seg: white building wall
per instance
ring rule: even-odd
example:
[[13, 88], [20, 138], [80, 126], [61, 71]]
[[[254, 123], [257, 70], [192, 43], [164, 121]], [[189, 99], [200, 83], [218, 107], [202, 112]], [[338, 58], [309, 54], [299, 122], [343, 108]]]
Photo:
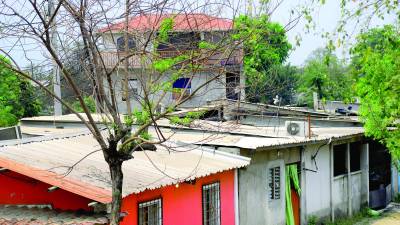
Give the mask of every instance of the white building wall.
[[[310, 216], [315, 216], [321, 221], [327, 220], [331, 219], [332, 214], [336, 218], [347, 216], [349, 212], [348, 205], [348, 178], [347, 174], [334, 177], [331, 182], [333, 166], [333, 161], [330, 145], [323, 145], [318, 152], [318, 149], [322, 145], [309, 145], [305, 147], [302, 159], [303, 164], [302, 177], [303, 204], [301, 210], [302, 220], [302, 224], [307, 224], [307, 221]], [[351, 173], [351, 182], [350, 189], [351, 207], [353, 213], [357, 212], [364, 206], [368, 205], [368, 179], [364, 178], [368, 176], [368, 157], [361, 152], [360, 163], [361, 161], [361, 171], [356, 171]], [[368, 147], [363, 147], [362, 151], [368, 151]], [[315, 161], [311, 158], [316, 154]], [[330, 209], [332, 204], [333, 210]]]
[[[193, 75], [188, 75], [187, 77], [192, 77], [191, 86], [191, 90], [192, 92], [200, 87], [199, 91], [194, 94], [188, 101], [181, 105], [181, 107], [200, 107], [204, 105], [209, 101], [220, 99], [224, 99], [226, 95], [225, 82], [225, 75], [220, 75], [219, 78], [213, 81], [202, 87], [201, 86], [206, 83], [216, 75], [208, 72], [200, 72]], [[123, 93], [122, 83], [121, 79], [125, 76], [123, 71], [118, 71], [118, 73], [115, 73], [115, 77], [119, 78], [118, 80], [114, 80], [115, 88], [116, 92], [116, 96], [118, 107], [120, 113], [127, 113], [126, 102], [122, 101]], [[163, 96], [161, 91], [150, 96], [153, 102], [158, 102], [158, 99], [162, 97], [161, 105], [166, 108], [169, 106], [174, 105], [176, 100], [172, 99], [172, 94], [170, 91]], [[132, 107], [134, 109], [141, 109], [139, 102], [135, 97], [130, 98]], [[165, 75], [158, 83], [171, 82], [169, 79], [170, 77], [169, 75]], [[138, 91], [138, 96], [144, 96], [143, 89], [140, 85], [139, 81], [139, 86], [137, 87]], [[132, 72], [130, 76], [132, 78], [134, 78], [136, 72]]]
[[[303, 175], [305, 178], [305, 187], [302, 186], [304, 195], [306, 198], [306, 212], [303, 211], [303, 215], [307, 218], [312, 215], [322, 218], [329, 217], [330, 213], [330, 166], [329, 162], [330, 158], [329, 145], [325, 145], [318, 150], [321, 144], [317, 145], [310, 145], [306, 146], [304, 154], [304, 167], [302, 171]], [[316, 154], [315, 161], [311, 157]]]

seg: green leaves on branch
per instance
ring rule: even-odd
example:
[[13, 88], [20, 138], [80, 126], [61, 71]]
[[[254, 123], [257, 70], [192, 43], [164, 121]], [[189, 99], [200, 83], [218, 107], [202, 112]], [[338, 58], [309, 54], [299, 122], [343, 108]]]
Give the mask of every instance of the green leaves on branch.
[[204, 111], [199, 111], [197, 112], [188, 112], [184, 117], [174, 116], [170, 117], [169, 119], [171, 124], [184, 126], [189, 127], [193, 121], [201, 118], [205, 113]]
[[9, 60], [5, 57], [0, 55], [0, 127], [11, 126], [17, 124], [19, 119], [23, 117], [28, 117], [35, 116], [39, 113], [41, 108], [41, 104], [35, 97], [35, 92], [33, 87], [29, 81], [20, 77], [13, 71], [6, 67], [11, 64]]
[[299, 84], [298, 91], [303, 94], [298, 101], [302, 104], [312, 105], [313, 99], [313, 92], [317, 92], [320, 100], [339, 100], [347, 102], [352, 101], [354, 81], [348, 72], [346, 64], [342, 61], [338, 59], [336, 55], [332, 54], [329, 50], [320, 48], [314, 51], [306, 62], [302, 72], [299, 75]]
[[[400, 122], [399, 124], [400, 115], [400, 31], [391, 26], [385, 26], [381, 28], [372, 29], [360, 35], [357, 40], [357, 43], [352, 50], [352, 71], [358, 80], [356, 88], [361, 101], [360, 113], [367, 134], [382, 141], [388, 148], [395, 158], [400, 159]], [[395, 127], [396, 129], [389, 131], [387, 127]]]
[[270, 69], [277, 65], [281, 65], [285, 61], [288, 56], [289, 51], [292, 47], [290, 43], [288, 42], [285, 30], [282, 25], [270, 21], [268, 16], [263, 15], [258, 17], [240, 16], [234, 20], [235, 32], [232, 36], [232, 38], [237, 41], [243, 41], [244, 53], [245, 53], [243, 61], [244, 71], [246, 78], [246, 85], [249, 89], [245, 91], [250, 101], [257, 102], [261, 101], [262, 98], [266, 96], [269, 91], [268, 87], [266, 85], [270, 78]]
[[[96, 104], [94, 98], [90, 96], [84, 96], [83, 99], [85, 104], [88, 108], [91, 113], [95, 113], [96, 111]], [[82, 113], [84, 112], [83, 108], [80, 103], [79, 100], [77, 100], [72, 103], [72, 108], [77, 112]]]

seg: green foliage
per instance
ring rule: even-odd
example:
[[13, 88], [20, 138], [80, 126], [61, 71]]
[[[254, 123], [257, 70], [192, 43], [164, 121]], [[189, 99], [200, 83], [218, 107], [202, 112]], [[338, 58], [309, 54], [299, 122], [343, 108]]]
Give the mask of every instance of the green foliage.
[[[96, 111], [96, 106], [95, 101], [92, 96], [84, 96], [83, 99], [85, 104], [88, 108], [91, 113], [97, 112]], [[72, 108], [77, 112], [83, 113], [84, 111], [79, 101], [77, 100], [72, 103]]]
[[160, 41], [166, 42], [168, 40], [168, 36], [169, 32], [173, 29], [174, 23], [174, 22], [173, 18], [167, 18], [163, 19], [160, 25], [158, 32], [158, 36]]
[[214, 44], [206, 41], [200, 41], [198, 45], [199, 49], [203, 49], [210, 50], [216, 49], [218, 47]]
[[151, 140], [152, 138], [151, 134], [148, 132], [143, 132], [139, 135], [142, 139], [147, 140]]
[[318, 217], [314, 215], [312, 215], [308, 217], [307, 222], [308, 225], [316, 225], [318, 220]]
[[303, 94], [299, 101], [300, 105], [306, 103], [312, 106], [313, 98], [313, 92], [317, 92], [320, 100], [335, 100], [352, 101], [354, 81], [351, 77], [345, 64], [329, 51], [325, 49], [318, 49], [312, 53], [311, 57], [307, 60], [302, 72], [299, 75], [299, 85], [298, 92]]
[[184, 61], [184, 60], [188, 59], [188, 56], [183, 54], [176, 57], [169, 58], [165, 58], [154, 61], [153, 66], [153, 67], [157, 72], [162, 73], [172, 69], [174, 65], [176, 65], [180, 62]]
[[34, 91], [32, 86], [28, 80], [22, 79], [14, 72], [6, 67], [7, 64], [11, 64], [9, 60], [3, 56], [0, 56], [0, 123], [0, 127], [11, 126], [17, 124], [19, 119], [23, 117], [29, 117], [38, 115], [41, 108], [41, 104], [38, 100], [34, 98]]
[[264, 84], [263, 88], [264, 90], [264, 94], [258, 98], [263, 102], [268, 103], [272, 103], [274, 98], [278, 95], [280, 99], [280, 104], [283, 105], [292, 104], [296, 91], [298, 84], [298, 70], [296, 67], [289, 65], [274, 65], [269, 69], [268, 76], [268, 80]]
[[[399, 31], [390, 26], [386, 26], [382, 28], [373, 29], [359, 36], [358, 41], [352, 51], [353, 61], [352, 59], [353, 72], [357, 78], [357, 84], [356, 89], [361, 101], [360, 115], [365, 127], [366, 134], [379, 140], [387, 146], [393, 157], [400, 159], [400, 122], [399, 124], [400, 113], [400, 35]], [[395, 127], [398, 129], [389, 132], [388, 127]]]
[[394, 202], [399, 203], [400, 203], [400, 193], [397, 193], [394, 198]]
[[189, 127], [192, 122], [197, 119], [199, 119], [206, 113], [203, 111], [200, 111], [196, 112], [188, 112], [184, 117], [174, 116], [170, 117], [169, 119], [171, 124], [180, 125]]
[[249, 101], [258, 102], [266, 98], [265, 96], [269, 91], [266, 85], [271, 78], [270, 73], [271, 68], [275, 65], [280, 65], [285, 61], [292, 46], [288, 41], [285, 30], [281, 25], [270, 21], [268, 16], [264, 15], [258, 17], [240, 16], [234, 20], [236, 32], [231, 36], [235, 40], [242, 40], [243, 42], [245, 55], [243, 61], [244, 72], [246, 75], [246, 85], [249, 89], [245, 91]]
[[135, 124], [140, 125], [146, 124], [151, 119], [150, 114], [148, 111], [149, 110], [138, 111], [140, 110], [135, 109], [132, 115], [133, 119], [133, 122], [134, 120]]
[[322, 223], [322, 224], [327, 225], [345, 225], [364, 224], [369, 224], [370, 219], [368, 213], [369, 208], [363, 208], [360, 212], [356, 214], [351, 217], [346, 217], [335, 219], [335, 222], [330, 222], [330, 221]]

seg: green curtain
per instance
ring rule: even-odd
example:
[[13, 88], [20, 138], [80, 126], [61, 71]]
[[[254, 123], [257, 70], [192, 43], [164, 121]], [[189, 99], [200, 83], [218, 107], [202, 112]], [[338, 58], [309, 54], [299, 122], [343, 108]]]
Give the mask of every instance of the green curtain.
[[289, 225], [295, 225], [292, 205], [291, 190], [291, 183], [293, 183], [293, 185], [296, 191], [300, 196], [301, 192], [298, 175], [297, 170], [297, 165], [293, 164], [295, 165], [290, 165], [286, 166], [285, 171], [285, 190], [286, 210], [286, 224]]

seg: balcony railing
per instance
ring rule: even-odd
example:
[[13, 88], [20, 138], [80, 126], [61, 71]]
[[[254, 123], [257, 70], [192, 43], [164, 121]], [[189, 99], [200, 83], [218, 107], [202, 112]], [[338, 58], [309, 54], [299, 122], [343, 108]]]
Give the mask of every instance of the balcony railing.
[[106, 67], [106, 68], [110, 69], [116, 67], [124, 68], [125, 64], [124, 59], [128, 58], [128, 66], [130, 68], [140, 68], [147, 67], [151, 61], [164, 58], [171, 58], [179, 56], [184, 54], [190, 57], [190, 61], [195, 63], [200, 64], [206, 67], [217, 67], [239, 65], [242, 63], [243, 55], [241, 50], [236, 50], [229, 52], [224, 53], [218, 52], [210, 52], [198, 50], [199, 51], [159, 51], [156, 56], [150, 54], [146, 55], [140, 54], [131, 54], [126, 58], [127, 54], [125, 53], [114, 51], [109, 51], [101, 52], [102, 58]]

